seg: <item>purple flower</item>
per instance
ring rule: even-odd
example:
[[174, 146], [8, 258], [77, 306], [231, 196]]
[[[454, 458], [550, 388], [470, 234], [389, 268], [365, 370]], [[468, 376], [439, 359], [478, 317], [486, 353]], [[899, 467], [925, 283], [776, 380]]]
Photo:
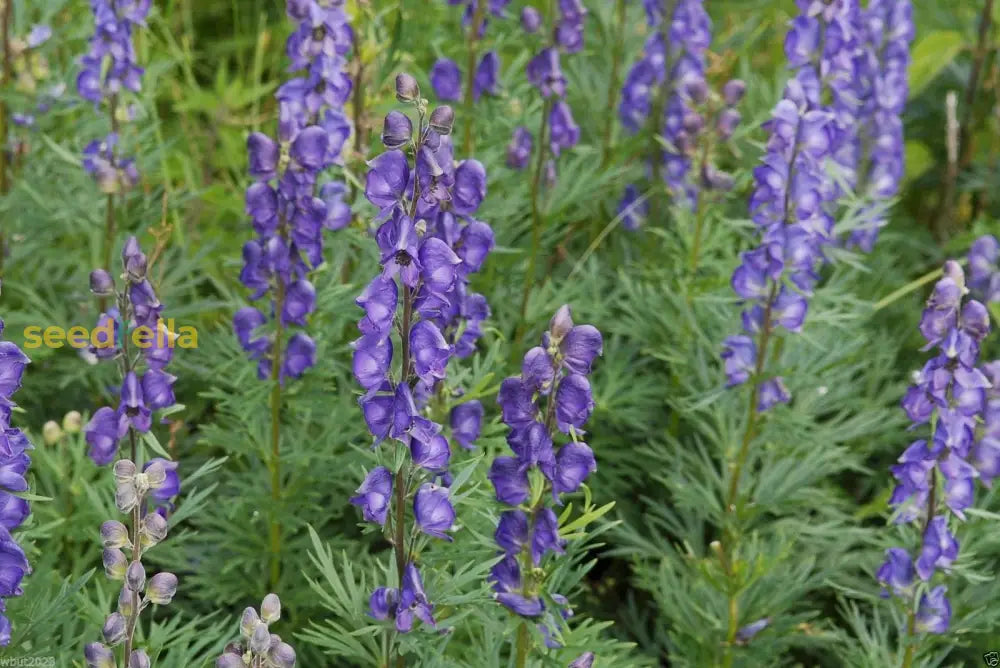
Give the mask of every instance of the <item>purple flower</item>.
[[420, 573], [412, 562], [405, 566], [396, 619], [396, 627], [399, 632], [406, 633], [412, 629], [414, 617], [433, 627], [437, 627], [432, 615], [433, 607], [429, 602], [424, 591]]
[[725, 371], [727, 378], [727, 388], [747, 382], [755, 370], [757, 353], [755, 344], [749, 336], [729, 336], [724, 342], [725, 348], [721, 356], [725, 363]]
[[617, 213], [621, 218], [624, 228], [628, 230], [633, 231], [643, 226], [649, 213], [649, 209], [648, 202], [644, 199], [640, 200], [638, 189], [634, 185], [630, 184], [625, 188], [622, 199], [618, 207]]
[[[387, 468], [379, 466], [369, 472], [361, 486], [357, 490], [356, 495], [350, 498], [350, 503], [362, 508], [365, 521], [374, 522], [384, 526], [388, 512], [392, 494], [393, 476]], [[373, 604], [372, 609], [376, 609]], [[386, 617], [376, 617], [382, 619]]]
[[947, 587], [940, 585], [921, 597], [916, 614], [916, 625], [921, 632], [940, 634], [945, 633], [949, 627], [951, 615], [951, 607], [946, 595]]
[[555, 394], [557, 426], [564, 433], [570, 433], [571, 427], [579, 432], [589, 418], [594, 406], [590, 384], [585, 375], [573, 373], [568, 375], [560, 382]]
[[578, 143], [580, 136], [580, 128], [576, 125], [569, 107], [563, 100], [559, 100], [553, 105], [550, 115], [550, 147], [554, 156], [558, 157], [562, 150], [571, 148]]
[[440, 58], [434, 64], [430, 72], [430, 78], [432, 86], [438, 99], [446, 101], [461, 101], [462, 91], [461, 72], [455, 62], [446, 58]]
[[571, 442], [561, 447], [555, 457], [555, 468], [552, 478], [553, 495], [575, 492], [583, 482], [597, 467], [593, 452], [587, 444], [580, 442]]
[[886, 550], [886, 561], [882, 564], [877, 573], [877, 578], [884, 588], [882, 595], [888, 597], [888, 592], [884, 589], [891, 589], [892, 593], [898, 596], [904, 596], [912, 585], [914, 578], [914, 567], [909, 554], [901, 548], [891, 548]]
[[523, 126], [519, 126], [515, 128], [511, 141], [507, 146], [506, 163], [508, 167], [519, 170], [525, 168], [529, 162], [532, 151], [533, 139], [531, 132]]
[[924, 535], [921, 553], [915, 564], [916, 573], [925, 581], [929, 579], [936, 568], [948, 569], [957, 556], [959, 545], [948, 529], [946, 516], [936, 516], [930, 522]]
[[527, 500], [529, 495], [529, 484], [526, 470], [515, 457], [498, 457], [493, 461], [488, 476], [494, 487], [497, 500], [505, 504], [515, 506]]
[[417, 491], [414, 500], [414, 514], [417, 525], [425, 534], [449, 541], [453, 540], [446, 532], [451, 529], [455, 519], [455, 511], [449, 499], [449, 489], [425, 482]]
[[409, 340], [414, 362], [414, 366], [417, 376], [422, 380], [429, 383], [436, 379], [441, 379], [445, 377], [445, 368], [452, 352], [451, 347], [447, 343], [438, 327], [428, 320], [422, 320], [411, 328]]
[[369, 604], [369, 615], [377, 620], [383, 621], [394, 615], [398, 605], [399, 591], [395, 588], [378, 587], [371, 593]]
[[281, 371], [283, 377], [298, 378], [308, 369], [315, 365], [316, 360], [315, 355], [316, 351], [315, 344], [309, 336], [301, 332], [297, 332], [291, 336], [288, 342]]
[[480, 60], [475, 72], [474, 81], [474, 98], [477, 102], [483, 93], [495, 95], [499, 93], [498, 86], [500, 63], [499, 57], [495, 51], [491, 50], [484, 54]]
[[560, 98], [565, 96], [566, 90], [566, 80], [560, 66], [558, 50], [553, 47], [548, 47], [538, 54], [527, 64], [527, 75], [529, 82], [536, 86], [544, 97], [548, 97], [554, 94]]
[[508, 555], [517, 555], [528, 542], [528, 534], [529, 530], [527, 514], [520, 510], [502, 512], [494, 535], [497, 545]]
[[438, 433], [422, 435], [414, 435], [410, 440], [410, 451], [414, 464], [430, 471], [443, 471], [447, 469], [451, 454], [449, 445], [446, 438]]
[[392, 150], [381, 154], [369, 163], [370, 168], [366, 178], [365, 195], [370, 202], [384, 212], [400, 205], [406, 192], [410, 177], [410, 169], [406, 156], [402, 151]]
[[538, 10], [531, 6], [526, 6], [521, 10], [520, 21], [523, 30], [529, 34], [537, 32], [541, 26], [542, 22], [542, 18]]
[[791, 397], [781, 378], [775, 377], [762, 382], [760, 386], [757, 408], [758, 412], [764, 413], [778, 403], [788, 403]]
[[475, 441], [479, 438], [484, 414], [484, 408], [478, 400], [472, 400], [453, 407], [450, 413], [450, 424], [455, 441], [462, 447], [466, 449], [473, 449]]
[[558, 528], [558, 520], [551, 508], [543, 508], [536, 514], [532, 528], [531, 545], [531, 554], [533, 563], [538, 566], [546, 553], [552, 551], [560, 554], [564, 552], [565, 541], [559, 537]]

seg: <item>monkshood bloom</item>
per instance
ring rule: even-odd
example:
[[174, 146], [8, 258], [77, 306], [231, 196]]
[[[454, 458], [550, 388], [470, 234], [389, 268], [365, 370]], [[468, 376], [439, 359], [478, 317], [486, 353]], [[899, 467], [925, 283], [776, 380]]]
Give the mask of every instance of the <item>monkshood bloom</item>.
[[[148, 432], [152, 424], [152, 412], [173, 406], [176, 402], [173, 389], [176, 378], [165, 370], [173, 357], [174, 343], [160, 316], [163, 308], [146, 275], [147, 259], [134, 236], [130, 237], [122, 248], [124, 287], [118, 292], [109, 272], [95, 269], [90, 278], [92, 292], [101, 297], [113, 296], [116, 306], [101, 314], [97, 326], [103, 331], [115, 331], [114, 340], [107, 340], [102, 334], [91, 351], [98, 359], [115, 359], [120, 363], [123, 375], [118, 408], [102, 407], [95, 412], [85, 429], [85, 437], [89, 446], [88, 455], [99, 466], [107, 465], [117, 458], [119, 444], [131, 428], [140, 433]], [[145, 328], [143, 337], [148, 345], [140, 349], [141, 355], [130, 353], [128, 345], [136, 328]], [[135, 362], [144, 362], [144, 369], [139, 366]]]
[[[853, 138], [861, 146], [845, 146], [844, 156], [849, 157], [852, 150], [869, 163], [866, 172], [858, 175], [859, 188], [866, 197], [875, 202], [884, 201], [897, 195], [904, 169], [904, 140], [901, 116], [908, 97], [908, 69], [910, 58], [910, 45], [914, 36], [911, 1], [907, 0], [872, 0], [861, 13], [860, 32], [861, 54], [855, 58], [853, 78], [860, 101], [858, 136]], [[885, 222], [880, 212], [884, 207], [873, 206], [864, 223], [850, 233], [849, 244], [870, 253]], [[842, 124], [850, 124], [849, 114], [843, 114]], [[850, 99], [846, 93], [841, 100]]]
[[279, 636], [271, 632], [269, 626], [280, 619], [281, 611], [281, 604], [277, 594], [271, 593], [264, 597], [259, 610], [249, 606], [244, 611], [239, 624], [240, 639], [226, 645], [224, 652], [216, 661], [215, 668], [243, 668], [247, 666], [266, 668], [293, 668], [296, 664], [296, 655], [294, 649]]
[[[516, 128], [507, 153], [507, 165], [514, 169], [522, 169], [528, 164], [533, 147], [544, 152], [542, 157], [547, 177], [545, 181], [551, 185], [555, 180], [555, 160], [563, 150], [571, 148], [579, 142], [580, 130], [573, 117], [571, 109], [565, 100], [567, 82], [561, 67], [561, 53], [575, 53], [583, 48], [584, 24], [588, 12], [579, 0], [560, 0], [550, 38], [542, 44], [539, 50], [526, 67], [527, 79], [534, 85], [545, 100], [541, 133], [537, 146], [530, 131], [521, 125]], [[522, 12], [522, 26], [529, 34], [537, 32], [541, 28], [542, 18], [535, 8], [527, 7]]]
[[[958, 555], [959, 545], [949, 525], [950, 516], [964, 521], [964, 511], [974, 502], [974, 480], [981, 476], [987, 485], [997, 472], [1000, 456], [990, 435], [989, 412], [995, 407], [997, 367], [978, 368], [980, 346], [990, 329], [988, 311], [980, 302], [964, 298], [968, 291], [960, 264], [950, 261], [945, 264], [943, 278], [938, 281], [922, 315], [919, 329], [927, 342], [926, 348], [938, 351], [914, 377], [914, 383], [903, 398], [902, 406], [915, 427], [931, 424], [931, 434], [912, 443], [891, 470], [898, 483], [890, 499], [895, 523], [917, 523], [921, 528], [921, 545], [915, 560], [905, 548], [891, 548], [876, 576], [883, 587], [883, 596], [896, 595], [912, 605], [916, 577], [927, 583], [938, 569], [948, 571]], [[938, 586], [921, 597], [916, 610], [910, 611], [920, 632], [943, 633], [948, 629], [951, 611], [944, 586]], [[976, 441], [980, 420], [987, 426], [977, 445]]]
[[[176, 463], [160, 458], [153, 458], [140, 467], [138, 463], [140, 435], [151, 429], [153, 412], [175, 405], [173, 386], [176, 378], [165, 371], [173, 353], [173, 342], [160, 317], [162, 307], [147, 277], [148, 260], [135, 238], [131, 236], [122, 249], [123, 287], [118, 291], [111, 275], [102, 268], [90, 273], [91, 291], [102, 298], [113, 297], [115, 307], [99, 318], [115, 336], [100, 338], [92, 353], [99, 359], [114, 359], [118, 364], [122, 379], [119, 408], [103, 407], [96, 412], [84, 430], [90, 456], [99, 466], [114, 462], [115, 504], [120, 512], [130, 517], [130, 528], [118, 520], [108, 520], [101, 525], [105, 573], [110, 579], [123, 581], [117, 611], [108, 616], [102, 631], [104, 643], [91, 643], [85, 647], [85, 657], [89, 666], [115, 665], [113, 646], [123, 645], [120, 665], [150, 665], [145, 651], [134, 647], [134, 636], [140, 612], [150, 604], [165, 605], [170, 603], [177, 589], [177, 576], [168, 572], [158, 573], [147, 580], [142, 560], [144, 553], [166, 538], [168, 526], [166, 517], [181, 487]], [[131, 454], [119, 458], [119, 442], [127, 436]], [[139, 340], [147, 343], [137, 352], [129, 344]]]
[[[255, 181], [246, 191], [246, 209], [257, 237], [244, 245], [240, 281], [252, 291], [251, 301], [267, 296], [270, 306], [262, 311], [251, 306], [240, 309], [233, 317], [234, 332], [249, 358], [258, 362], [258, 378], [267, 379], [277, 374], [279, 380], [298, 377], [315, 364], [315, 342], [300, 331], [283, 341], [282, 332], [288, 325], [306, 326], [308, 316], [315, 310], [316, 292], [307, 275], [323, 262], [323, 231], [341, 229], [350, 222], [351, 210], [345, 199], [346, 185], [338, 181], [319, 183], [320, 174], [329, 167], [342, 164], [341, 151], [352, 129], [342, 109], [352, 90], [352, 81], [346, 72], [345, 56], [352, 48], [353, 34], [342, 6], [311, 0], [289, 0], [286, 13], [298, 24], [285, 45], [292, 71], [303, 71], [303, 75], [289, 80], [278, 89], [279, 115], [277, 140], [257, 131], [247, 139], [249, 172]], [[266, 312], [278, 321], [271, 334], [260, 331], [269, 321]], [[284, 350], [276, 349], [275, 340], [286, 345]]]
[[140, 92], [143, 69], [138, 65], [133, 40], [136, 29], [144, 26], [151, 6], [151, 0], [138, 0], [127, 2], [111, 0], [89, 0], [94, 19], [94, 33], [90, 40], [87, 53], [80, 59], [81, 70], [76, 81], [78, 94], [98, 107], [106, 104], [111, 121], [111, 131], [105, 138], [92, 141], [84, 150], [84, 167], [95, 179], [104, 193], [115, 193], [135, 185], [139, 178], [133, 160], [119, 155], [115, 150], [118, 140], [117, 128], [120, 119], [131, 114], [122, 114], [121, 97], [126, 91], [136, 93]]
[[986, 302], [1000, 301], [1000, 243], [994, 235], [986, 235], [977, 239], [970, 248], [968, 255], [969, 276], [968, 281], [970, 289], [974, 291]]
[[[750, 200], [752, 219], [760, 231], [761, 243], [757, 249], [743, 253], [741, 262], [732, 275], [732, 287], [745, 304], [742, 316], [744, 334], [727, 338], [723, 355], [729, 387], [745, 383], [762, 372], [772, 334], [780, 327], [790, 332], [800, 332], [808, 309], [807, 299], [818, 279], [818, 269], [824, 260], [823, 248], [832, 241], [833, 219], [824, 207], [823, 190], [828, 179], [823, 166], [831, 148], [832, 117], [828, 113], [809, 109], [797, 79], [792, 79], [786, 88], [784, 99], [778, 103], [765, 127], [769, 134], [766, 156], [754, 171], [755, 188]], [[790, 401], [790, 395], [781, 378], [756, 378], [757, 410], [763, 413], [775, 404]]]
[[[602, 352], [602, 336], [592, 325], [574, 325], [569, 306], [562, 306], [553, 317], [540, 345], [529, 350], [523, 359], [521, 375], [504, 379], [498, 395], [503, 421], [511, 428], [506, 440], [515, 455], [497, 457], [488, 472], [498, 501], [513, 508], [502, 513], [494, 536], [505, 558], [492, 569], [490, 578], [497, 600], [515, 614], [538, 620], [551, 647], [559, 644], [550, 635], [558, 626], [557, 617], [547, 612], [547, 600], [563, 616], [570, 614], [565, 597], [544, 591], [543, 582], [533, 574], [549, 553], [563, 554], [565, 542], [559, 535], [557, 515], [547, 501], [561, 505], [561, 495], [574, 492], [597, 467], [591, 447], [581, 440], [583, 428], [593, 409], [594, 403], [588, 377], [593, 362]], [[557, 448], [553, 441], [563, 434], [570, 439]]]
[[[424, 409], [432, 395], [444, 396], [447, 364], [451, 358], [471, 356], [489, 310], [485, 298], [468, 290], [469, 276], [480, 270], [494, 244], [491, 226], [473, 217], [486, 196], [486, 172], [481, 163], [472, 159], [454, 162], [451, 136], [454, 114], [449, 106], [436, 107], [429, 114], [414, 77], [401, 73], [396, 80], [397, 100], [414, 106], [416, 123], [404, 111], [391, 111], [385, 118], [382, 136], [386, 151], [370, 161], [365, 190], [366, 198], [379, 210], [374, 238], [380, 253], [381, 270], [356, 300], [365, 313], [357, 325], [361, 336], [354, 344], [353, 373], [363, 391], [358, 403], [376, 445], [389, 438], [408, 448], [410, 456], [396, 472], [380, 465], [369, 473], [349, 502], [361, 508], [364, 520], [391, 527], [400, 580], [399, 588], [377, 588], [371, 597], [371, 615], [379, 620], [394, 619], [397, 630], [408, 633], [416, 618], [434, 624], [417, 565], [403, 557], [406, 539], [404, 501], [413, 494], [412, 508], [416, 529], [429, 536], [447, 541], [456, 516], [450, 499], [448, 467], [452, 449], [441, 425], [430, 419]], [[483, 416], [482, 404], [472, 399], [455, 405], [450, 414], [451, 435], [460, 446], [471, 449], [479, 435]], [[395, 494], [397, 513], [389, 514]]]
[[[739, 80], [728, 81], [718, 95], [711, 91], [705, 79], [706, 53], [711, 40], [711, 22], [701, 0], [684, 0], [675, 4], [670, 17], [664, 18], [665, 7], [656, 2], [646, 3], [647, 14], [652, 30], [640, 58], [630, 69], [622, 89], [619, 116], [626, 129], [634, 134], [647, 127], [653, 137], [662, 136], [668, 144], [663, 148], [655, 138], [648, 171], [662, 179], [678, 202], [689, 209], [695, 209], [700, 189], [728, 190], [732, 185], [731, 177], [715, 169], [710, 162], [710, 146], [727, 142], [742, 118], [736, 107], [745, 92], [745, 84]], [[632, 217], [629, 205], [635, 201], [636, 186], [630, 185], [619, 208], [626, 215], [622, 222], [627, 229], [636, 229], [642, 216]]]
[[[22, 525], [30, 512], [29, 503], [13, 494], [27, 491], [26, 473], [31, 461], [26, 451], [33, 447], [25, 434], [21, 430], [11, 426], [10, 421], [13, 406], [12, 395], [20, 388], [24, 371], [30, 360], [14, 343], [0, 340], [0, 646], [9, 645], [11, 634], [11, 623], [5, 615], [5, 599], [22, 595], [21, 581], [31, 570], [23, 550], [9, 532]], [[0, 319], [0, 335], [3, 331], [4, 325]]]

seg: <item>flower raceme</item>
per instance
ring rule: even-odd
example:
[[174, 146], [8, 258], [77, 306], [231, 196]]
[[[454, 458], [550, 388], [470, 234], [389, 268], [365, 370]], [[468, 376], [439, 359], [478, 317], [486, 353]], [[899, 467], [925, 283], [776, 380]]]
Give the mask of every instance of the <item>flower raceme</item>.
[[[930, 582], [937, 570], [948, 571], [958, 555], [959, 544], [950, 527], [952, 517], [962, 522], [974, 499], [975, 479], [979, 478], [987, 488], [1000, 472], [1000, 444], [997, 440], [997, 390], [1000, 373], [997, 363], [980, 366], [980, 346], [991, 329], [987, 310], [980, 302], [966, 298], [968, 291], [961, 265], [950, 261], [944, 265], [944, 276], [937, 282], [922, 315], [919, 328], [929, 348], [938, 351], [914, 377], [914, 383], [903, 398], [902, 406], [915, 428], [931, 424], [931, 434], [912, 443], [891, 469], [897, 483], [890, 499], [895, 523], [917, 523], [921, 528], [921, 544], [915, 560], [904, 548], [890, 548], [877, 574], [884, 596], [897, 595], [911, 605], [917, 581]], [[950, 625], [951, 607], [943, 584], [921, 595], [911, 613], [920, 632], [945, 633]]]
[[216, 659], [215, 668], [242, 668], [246, 666], [265, 668], [293, 668], [296, 664], [296, 655], [294, 649], [277, 634], [271, 633], [270, 626], [279, 620], [281, 615], [281, 604], [277, 595], [271, 592], [263, 598], [259, 611], [252, 607], [245, 608], [239, 624], [240, 639], [226, 645], [224, 652]]
[[[270, 308], [265, 310], [279, 320], [278, 329], [291, 325], [306, 326], [308, 317], [315, 309], [316, 291], [306, 275], [323, 262], [323, 231], [344, 228], [351, 220], [351, 209], [345, 200], [346, 185], [339, 181], [320, 182], [321, 173], [333, 166], [342, 164], [341, 151], [352, 130], [342, 108], [353, 89], [344, 58], [352, 47], [352, 32], [343, 8], [311, 0], [290, 0], [286, 12], [298, 25], [285, 43], [292, 70], [304, 73], [286, 82], [278, 90], [279, 115], [277, 140], [260, 132], [251, 133], [247, 141], [249, 172], [255, 182], [246, 189], [246, 209], [257, 237], [244, 245], [240, 281], [252, 291], [251, 301], [269, 295]], [[275, 355], [280, 358], [279, 378], [297, 378], [315, 363], [315, 343], [305, 332], [297, 332], [288, 338], [285, 351], [275, 350], [275, 340], [281, 337], [257, 333], [269, 320], [261, 310], [246, 306], [235, 313], [232, 326], [241, 346], [258, 365], [258, 377], [270, 379]]]
[[[521, 375], [504, 379], [498, 397], [503, 421], [511, 428], [506, 439], [515, 456], [497, 456], [488, 472], [498, 501], [513, 508], [502, 513], [494, 536], [504, 558], [493, 568], [490, 577], [498, 601], [519, 616], [542, 620], [540, 626], [549, 645], [559, 646], [552, 633], [559, 627], [556, 618], [546, 612], [546, 597], [564, 617], [571, 613], [566, 598], [554, 592], [545, 593], [533, 573], [548, 553], [563, 553], [565, 541], [559, 536], [557, 515], [547, 502], [550, 493], [552, 503], [561, 504], [561, 495], [574, 492], [597, 467], [593, 452], [580, 438], [594, 405], [588, 376], [595, 358], [602, 353], [602, 336], [592, 325], [574, 325], [569, 306], [562, 306], [553, 317], [540, 345], [529, 350], [524, 356]], [[571, 440], [556, 448], [553, 440], [561, 433]]]
[[[456, 517], [449, 492], [451, 448], [442, 425], [428, 417], [427, 405], [430, 397], [453, 395], [445, 386], [449, 360], [471, 355], [490, 311], [484, 297], [468, 290], [469, 276], [480, 269], [494, 244], [491, 227], [473, 216], [486, 196], [486, 173], [481, 163], [470, 158], [455, 164], [451, 136], [454, 113], [447, 105], [428, 111], [414, 77], [401, 73], [396, 79], [396, 98], [416, 111], [416, 123], [403, 111], [392, 111], [385, 117], [382, 138], [386, 151], [370, 161], [365, 188], [366, 199], [378, 209], [374, 239], [380, 254], [381, 269], [356, 300], [365, 313], [357, 325], [361, 336], [354, 342], [353, 373], [363, 392], [358, 403], [376, 446], [387, 439], [407, 448], [409, 456], [398, 471], [380, 465], [370, 471], [350, 502], [361, 508], [364, 520], [392, 527], [399, 587], [378, 587], [370, 597], [371, 615], [378, 620], [393, 619], [397, 631], [409, 632], [417, 619], [433, 627], [433, 607], [424, 591], [421, 573], [405, 543], [405, 500], [411, 498], [415, 528], [429, 537], [447, 540]], [[449, 420], [454, 440], [465, 448], [471, 448], [479, 434], [484, 410], [474, 399], [454, 406]]]

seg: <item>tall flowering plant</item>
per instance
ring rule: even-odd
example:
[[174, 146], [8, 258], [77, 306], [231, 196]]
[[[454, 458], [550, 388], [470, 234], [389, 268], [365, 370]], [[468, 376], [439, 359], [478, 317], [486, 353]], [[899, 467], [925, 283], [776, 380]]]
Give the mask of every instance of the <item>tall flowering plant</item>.
[[[890, 499], [896, 524], [917, 524], [921, 542], [915, 560], [907, 548], [891, 547], [876, 576], [884, 588], [883, 595], [899, 597], [906, 609], [904, 666], [911, 667], [921, 633], [947, 633], [952, 612], [945, 584], [930, 587], [937, 571], [947, 574], [958, 555], [959, 543], [952, 530], [956, 523], [965, 519], [964, 511], [974, 503], [975, 478], [980, 478], [987, 487], [1000, 471], [1000, 451], [993, 436], [995, 423], [997, 364], [980, 366], [979, 353], [982, 342], [990, 330], [989, 316], [983, 303], [965, 297], [968, 291], [961, 265], [949, 260], [944, 266], [942, 278], [938, 281], [922, 315], [919, 328], [928, 348], [938, 351], [914, 377], [914, 383], [903, 398], [902, 407], [915, 428], [930, 426], [929, 437], [913, 441], [890, 471], [898, 482]], [[986, 425], [981, 440], [976, 441], [982, 425]]]
[[[32, 571], [23, 550], [10, 532], [22, 525], [31, 512], [27, 501], [14, 495], [29, 488], [25, 477], [31, 461], [27, 453], [33, 446], [21, 430], [11, 426], [12, 396], [21, 386], [24, 370], [31, 360], [11, 341], [0, 341], [0, 471], [4, 472], [0, 480], [0, 559], [0, 646], [7, 646], [11, 638], [11, 623], [5, 614], [7, 598], [19, 596], [23, 593], [21, 586], [22, 578]], [[0, 335], [3, 331], [3, 321], [0, 319]]]
[[[352, 47], [353, 35], [346, 13], [338, 3], [330, 4], [316, 0], [289, 0], [286, 13], [298, 24], [285, 44], [292, 70], [304, 73], [285, 82], [276, 92], [279, 108], [277, 140], [261, 132], [252, 132], [247, 141], [249, 172], [254, 181], [245, 192], [246, 209], [257, 237], [244, 245], [240, 281], [252, 291], [251, 301], [267, 297], [268, 308], [243, 307], [234, 314], [233, 327], [241, 346], [258, 365], [258, 377], [273, 382], [270, 400], [271, 422], [271, 494], [275, 513], [281, 500], [280, 437], [281, 390], [285, 380], [298, 378], [316, 363], [316, 342], [302, 330], [288, 336], [290, 326], [305, 327], [316, 306], [316, 290], [307, 275], [323, 262], [323, 231], [344, 228], [351, 220], [351, 210], [345, 199], [346, 185], [339, 181], [320, 182], [320, 174], [333, 165], [342, 164], [341, 153], [352, 129], [342, 109], [352, 90], [352, 81], [345, 71], [345, 57]], [[269, 532], [271, 587], [276, 587], [280, 572], [281, 527], [275, 514]], [[270, 323], [270, 332], [261, 331]]]
[[296, 664], [296, 655], [294, 649], [279, 636], [270, 632], [270, 626], [281, 618], [281, 602], [276, 594], [270, 593], [263, 598], [259, 610], [248, 606], [244, 611], [239, 624], [240, 639], [226, 645], [225, 651], [218, 658], [215, 664], [216, 668], [242, 668], [246, 666], [265, 668], [293, 668]]
[[[396, 98], [414, 109], [417, 124], [403, 111], [392, 111], [385, 117], [382, 140], [387, 150], [371, 161], [365, 188], [366, 198], [379, 209], [376, 238], [382, 269], [356, 300], [365, 313], [358, 325], [362, 337], [354, 342], [353, 372], [364, 393], [358, 400], [376, 446], [388, 438], [398, 445], [386, 464], [371, 470], [350, 502], [362, 509], [364, 520], [383, 525], [393, 545], [398, 586], [379, 586], [370, 596], [370, 614], [377, 620], [393, 620], [397, 633], [410, 633], [418, 620], [434, 627], [433, 606], [424, 588], [417, 560], [419, 534], [447, 541], [456, 516], [449, 493], [451, 448], [439, 424], [427, 417], [426, 400], [441, 390], [450, 358], [470, 355], [489, 311], [484, 297], [468, 292], [468, 275], [479, 270], [494, 243], [491, 227], [473, 217], [486, 195], [486, 172], [481, 163], [470, 158], [454, 164], [451, 137], [454, 114], [448, 105], [429, 111], [413, 76], [401, 73], [396, 80]], [[476, 401], [457, 406], [451, 416], [452, 435], [461, 446], [469, 447], [481, 428], [482, 408]], [[408, 530], [408, 507], [412, 505], [413, 531]], [[399, 367], [393, 370], [394, 352], [399, 349]], [[390, 650], [402, 662], [398, 647]]]
[[[564, 595], [546, 590], [544, 571], [539, 570], [549, 553], [563, 554], [566, 541], [559, 536], [559, 520], [552, 506], [562, 504], [561, 495], [576, 491], [597, 465], [591, 448], [583, 440], [583, 429], [595, 405], [588, 376], [595, 358], [602, 353], [602, 336], [593, 325], [574, 325], [568, 305], [558, 309], [540, 343], [525, 354], [520, 375], [503, 380], [498, 397], [504, 423], [510, 428], [507, 439], [514, 456], [497, 456], [488, 472], [498, 501], [511, 508], [502, 513], [494, 536], [503, 556], [489, 576], [498, 601], [512, 612], [537, 624], [549, 647], [558, 647], [560, 618], [572, 614]], [[524, 667], [531, 645], [529, 629], [522, 623], [517, 636], [516, 665]], [[568, 438], [567, 442], [557, 447], [553, 441]]]
[[[164, 371], [173, 354], [173, 340], [160, 319], [162, 307], [146, 275], [147, 259], [133, 236], [123, 246], [122, 258], [124, 287], [118, 290], [112, 277], [104, 268], [91, 272], [91, 292], [103, 298], [112, 298], [116, 307], [101, 315], [102, 336], [92, 352], [99, 358], [116, 360], [122, 379], [119, 407], [99, 409], [84, 430], [91, 458], [100, 466], [114, 462], [115, 506], [128, 517], [129, 526], [117, 520], [107, 520], [101, 525], [104, 571], [109, 579], [122, 582], [116, 610], [108, 616], [102, 630], [104, 643], [90, 643], [84, 648], [88, 667], [101, 668], [118, 665], [149, 666], [151, 661], [145, 650], [138, 648], [140, 613], [150, 605], [168, 605], [177, 591], [178, 578], [170, 572], [160, 572], [147, 579], [142, 557], [167, 536], [166, 503], [179, 493], [180, 483], [175, 463], [159, 457], [142, 463], [141, 439], [151, 430], [153, 412], [174, 405], [173, 384], [177, 378]], [[122, 645], [121, 662], [116, 662], [113, 646]], [[119, 443], [127, 437], [127, 451], [119, 454]]]
[[83, 167], [95, 180], [101, 191], [107, 195], [103, 269], [110, 269], [112, 250], [115, 238], [115, 222], [114, 196], [136, 185], [140, 179], [134, 158], [123, 156], [120, 147], [120, 124], [134, 117], [134, 109], [125, 103], [125, 94], [140, 92], [143, 69], [138, 63], [133, 41], [136, 30], [144, 25], [152, 4], [152, 0], [89, 0], [94, 21], [94, 33], [90, 40], [87, 53], [80, 59], [81, 70], [76, 81], [77, 91], [82, 98], [94, 104], [95, 108], [105, 107], [109, 122], [109, 132], [105, 137], [91, 141], [83, 150]]

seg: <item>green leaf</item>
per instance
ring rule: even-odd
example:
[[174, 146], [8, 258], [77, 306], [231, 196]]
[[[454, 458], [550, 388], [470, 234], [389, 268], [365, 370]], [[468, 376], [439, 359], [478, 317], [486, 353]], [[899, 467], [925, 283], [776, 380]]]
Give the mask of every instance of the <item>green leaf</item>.
[[907, 180], [914, 180], [920, 176], [935, 163], [934, 158], [930, 151], [924, 143], [916, 140], [910, 140], [905, 143], [905, 173]]
[[938, 31], [927, 33], [916, 43], [911, 52], [912, 58], [909, 72], [910, 94], [914, 98], [947, 66], [951, 63], [961, 50], [965, 40], [959, 31]]

